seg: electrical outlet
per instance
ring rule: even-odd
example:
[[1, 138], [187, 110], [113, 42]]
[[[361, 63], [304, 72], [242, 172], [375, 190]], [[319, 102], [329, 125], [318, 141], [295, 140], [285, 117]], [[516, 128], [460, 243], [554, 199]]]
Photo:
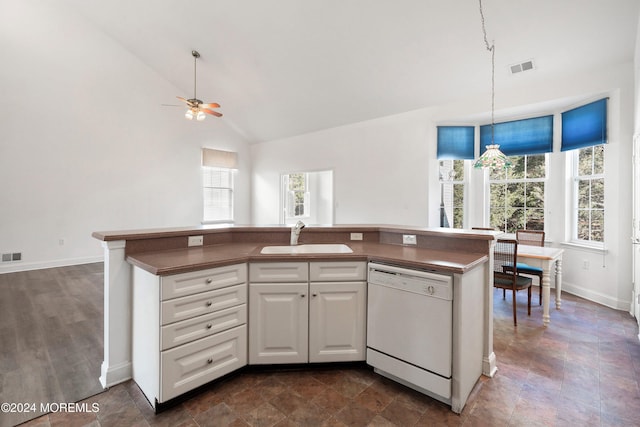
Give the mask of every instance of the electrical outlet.
[[350, 233], [350, 240], [359, 240], [359, 241], [363, 240], [363, 233]]
[[415, 245], [417, 244], [417, 240], [416, 235], [403, 235], [403, 244], [408, 245]]
[[203, 244], [203, 236], [199, 235], [201, 236], [189, 236], [188, 239], [188, 246], [202, 246]]
[[585, 270], [589, 270], [590, 264], [588, 260], [583, 260], [583, 269]]

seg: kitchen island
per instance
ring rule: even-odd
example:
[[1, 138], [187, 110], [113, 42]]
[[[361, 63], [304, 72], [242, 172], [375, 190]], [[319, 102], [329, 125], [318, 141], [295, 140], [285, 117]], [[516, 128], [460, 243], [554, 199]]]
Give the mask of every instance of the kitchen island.
[[[105, 388], [133, 377], [132, 347], [134, 270], [158, 279], [210, 269], [256, 263], [304, 263], [344, 261], [365, 263], [369, 261], [437, 272], [452, 275], [455, 284], [453, 318], [454, 323], [453, 360], [454, 373], [451, 382], [451, 406], [456, 413], [461, 411], [472, 388], [480, 374], [492, 376], [496, 369], [492, 340], [492, 278], [490, 266], [495, 235], [491, 232], [409, 227], [390, 225], [338, 225], [334, 226], [309, 226], [300, 235], [300, 244], [337, 243], [346, 244], [353, 252], [346, 253], [261, 254], [263, 246], [288, 245], [291, 228], [283, 226], [202, 226], [152, 230], [97, 232], [92, 235], [102, 241], [105, 253], [105, 355], [100, 379]], [[467, 354], [474, 346], [479, 354], [472, 364], [461, 358], [463, 345]], [[190, 237], [195, 237], [199, 246], [189, 246]], [[407, 241], [416, 244], [402, 244]]]

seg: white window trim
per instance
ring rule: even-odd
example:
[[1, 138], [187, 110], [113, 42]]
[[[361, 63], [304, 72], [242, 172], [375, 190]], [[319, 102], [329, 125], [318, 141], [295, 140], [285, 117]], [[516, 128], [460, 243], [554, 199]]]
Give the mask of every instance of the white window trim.
[[[564, 243], [564, 245], [571, 247], [584, 249], [588, 251], [596, 252], [600, 253], [609, 251], [605, 244], [606, 237], [603, 234], [603, 241], [600, 242], [588, 240], [578, 239], [577, 234], [578, 230], [577, 221], [578, 217], [577, 212], [578, 200], [579, 194], [578, 185], [580, 181], [578, 173], [579, 156], [580, 148], [566, 152], [570, 155], [570, 167], [571, 199], [571, 204], [569, 208], [570, 216], [570, 237], [569, 241]], [[590, 179], [602, 179], [606, 181], [605, 172], [599, 174], [589, 175]], [[604, 153], [605, 159], [603, 164], [606, 169], [606, 147]], [[604, 204], [606, 212], [606, 199]], [[602, 233], [606, 233], [606, 229]]]
[[[310, 200], [311, 198], [309, 188], [309, 172], [293, 172], [282, 175], [282, 184], [284, 198], [283, 202], [284, 220], [291, 219], [302, 219], [311, 217], [311, 204]], [[304, 201], [304, 215], [290, 215], [292, 206], [289, 206], [289, 193], [293, 192], [295, 191], [289, 190], [289, 175], [298, 175], [303, 173], [305, 182]]]
[[[440, 161], [446, 161], [448, 159], [438, 160], [438, 182], [440, 194], [441, 196], [444, 183], [459, 184], [463, 184], [463, 221], [462, 228], [469, 228], [469, 202], [470, 189], [469, 191], [470, 176], [472, 168], [472, 160], [458, 159], [463, 161], [463, 166], [464, 176], [462, 180], [458, 180], [454, 179], [450, 181], [440, 179]], [[440, 210], [440, 204], [442, 200], [440, 195], [438, 198], [438, 210]], [[450, 223], [450, 228], [455, 228], [451, 225]]]
[[[234, 224], [234, 211], [235, 193], [234, 189], [235, 173], [235, 169], [222, 167], [216, 167], [202, 166], [202, 173], [203, 175], [202, 182], [203, 207], [202, 213], [203, 217], [202, 224]], [[214, 188], [229, 189], [231, 194], [230, 199], [229, 214], [229, 218], [225, 219], [222, 218], [218, 219], [208, 219], [204, 217], [205, 213], [205, 207], [206, 203], [205, 196], [205, 188]], [[206, 187], [204, 184], [204, 175], [207, 169], [214, 169], [224, 171], [229, 173], [229, 181], [230, 187]]]

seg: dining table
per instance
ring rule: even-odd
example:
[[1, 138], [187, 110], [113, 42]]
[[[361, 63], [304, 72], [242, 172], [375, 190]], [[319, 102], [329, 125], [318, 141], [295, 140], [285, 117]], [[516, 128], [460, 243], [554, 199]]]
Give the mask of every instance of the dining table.
[[550, 322], [550, 315], [549, 311], [550, 303], [550, 294], [551, 274], [555, 274], [555, 288], [556, 296], [555, 301], [556, 309], [561, 309], [562, 267], [562, 258], [564, 250], [560, 248], [539, 246], [534, 246], [519, 244], [517, 254], [517, 262], [529, 264], [529, 266], [541, 268], [543, 272], [541, 285], [542, 289], [543, 324], [546, 328]]

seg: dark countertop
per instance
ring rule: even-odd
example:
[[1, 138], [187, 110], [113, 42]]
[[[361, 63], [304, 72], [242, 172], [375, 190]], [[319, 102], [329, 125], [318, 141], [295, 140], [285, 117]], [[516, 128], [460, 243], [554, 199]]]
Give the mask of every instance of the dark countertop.
[[354, 252], [349, 254], [260, 254], [262, 247], [272, 245], [245, 243], [229, 243], [132, 254], [127, 257], [128, 262], [153, 274], [162, 276], [246, 262], [270, 262], [354, 260], [384, 262], [415, 268], [429, 269], [452, 273], [462, 274], [489, 260], [486, 254], [446, 250], [441, 250], [371, 242], [348, 242], [347, 244]]

